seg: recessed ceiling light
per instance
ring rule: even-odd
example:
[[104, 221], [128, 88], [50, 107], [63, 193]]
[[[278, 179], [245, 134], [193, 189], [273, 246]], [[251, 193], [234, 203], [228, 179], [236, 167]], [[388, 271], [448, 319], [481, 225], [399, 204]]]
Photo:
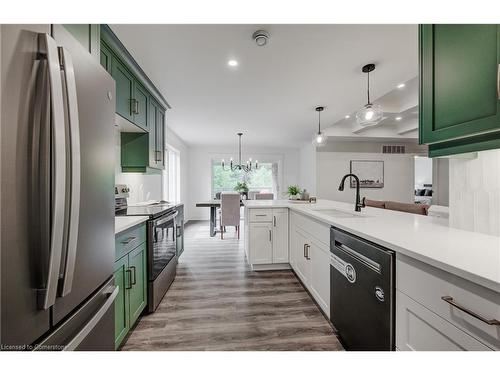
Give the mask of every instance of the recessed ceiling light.
[[234, 60], [229, 60], [228, 63], [229, 66], [234, 67], [238, 66], [238, 61]]
[[400, 89], [405, 87], [405, 83], [402, 83], [398, 85], [398, 86], [396, 87]]
[[402, 117], [399, 116], [394, 119], [398, 121], [402, 120]]
[[350, 115], [346, 115], [345, 118], [348, 119], [350, 118]]

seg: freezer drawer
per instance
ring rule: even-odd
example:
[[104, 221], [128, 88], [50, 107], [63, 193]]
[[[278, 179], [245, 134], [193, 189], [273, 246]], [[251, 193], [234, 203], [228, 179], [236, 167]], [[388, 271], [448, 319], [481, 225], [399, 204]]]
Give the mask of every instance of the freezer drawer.
[[35, 345], [34, 350], [45, 351], [74, 350], [114, 350], [114, 301], [118, 293], [120, 287], [114, 285], [114, 277], [113, 277], [94, 294], [78, 309], [68, 318], [56, 327], [55, 331], [41, 342]]

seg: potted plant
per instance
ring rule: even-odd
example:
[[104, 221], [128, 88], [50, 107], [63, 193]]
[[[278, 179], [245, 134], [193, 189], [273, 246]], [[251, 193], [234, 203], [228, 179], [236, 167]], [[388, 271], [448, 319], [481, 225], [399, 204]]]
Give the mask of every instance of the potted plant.
[[238, 192], [243, 196], [245, 196], [245, 199], [249, 199], [247, 195], [249, 190], [248, 186], [246, 182], [238, 182], [234, 188], [234, 190]]
[[290, 199], [300, 199], [301, 189], [296, 185], [289, 185], [287, 189], [287, 194], [288, 194]]

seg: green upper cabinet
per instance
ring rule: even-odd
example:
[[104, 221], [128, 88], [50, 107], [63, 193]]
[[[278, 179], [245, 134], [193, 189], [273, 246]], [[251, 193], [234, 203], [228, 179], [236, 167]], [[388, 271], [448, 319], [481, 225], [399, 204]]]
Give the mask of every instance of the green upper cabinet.
[[164, 157], [165, 141], [164, 137], [165, 133], [165, 111], [155, 100], [151, 99], [150, 104], [150, 112], [149, 151], [149, 163], [152, 168], [160, 169], [164, 169], [165, 165]]
[[157, 173], [165, 167], [165, 114], [166, 108], [170, 108], [165, 99], [144, 72], [110, 28], [106, 25], [101, 25], [101, 40], [100, 63], [111, 75], [114, 79], [116, 84], [116, 92], [115, 96], [116, 104], [117, 122], [121, 132], [121, 164], [123, 172]]
[[499, 97], [500, 27], [496, 25], [450, 25], [421, 25], [419, 30], [420, 54], [420, 127], [420, 143], [429, 144], [429, 156], [442, 156], [459, 153], [475, 151], [493, 147], [491, 141], [500, 137], [500, 104]]
[[134, 104], [133, 108], [134, 118], [134, 123], [142, 128], [146, 130], [149, 128], [148, 120], [149, 102], [149, 94], [147, 90], [139, 83], [136, 80], [134, 83]]
[[100, 53], [100, 62], [101, 66], [103, 66], [106, 71], [111, 74], [112, 70], [111, 63], [112, 65], [112, 53], [110, 49], [103, 43], [101, 44]]
[[63, 25], [80, 43], [85, 49], [97, 59], [99, 59], [100, 53], [100, 24], [65, 24]]
[[113, 59], [112, 64], [112, 75], [115, 80], [116, 88], [116, 92], [115, 96], [116, 100], [116, 112], [129, 121], [133, 121], [134, 115], [132, 111], [132, 104], [134, 89], [134, 79], [132, 75], [118, 59]]

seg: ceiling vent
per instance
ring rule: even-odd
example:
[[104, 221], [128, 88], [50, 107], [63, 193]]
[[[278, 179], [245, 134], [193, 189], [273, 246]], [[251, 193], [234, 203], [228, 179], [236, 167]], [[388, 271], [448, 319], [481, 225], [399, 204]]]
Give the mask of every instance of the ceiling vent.
[[404, 154], [406, 153], [404, 145], [383, 145], [382, 148], [382, 153], [387, 154]]

